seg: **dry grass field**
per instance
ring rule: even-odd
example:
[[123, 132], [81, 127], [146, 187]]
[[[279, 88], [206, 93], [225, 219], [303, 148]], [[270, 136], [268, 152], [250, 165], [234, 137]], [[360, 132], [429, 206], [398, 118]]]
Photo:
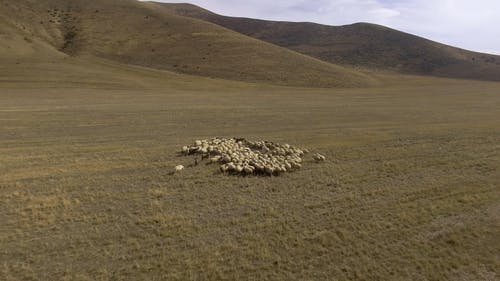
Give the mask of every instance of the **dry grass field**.
[[[354, 89], [322, 89], [290, 88], [222, 81], [122, 66], [104, 61], [86, 63], [65, 59], [56, 63], [0, 64], [0, 280], [472, 280], [500, 280], [500, 84], [403, 76], [377, 78], [385, 82], [377, 87]], [[234, 136], [284, 142], [325, 154], [328, 161], [318, 164], [307, 159], [302, 170], [277, 177], [235, 177], [220, 174], [215, 166], [201, 164], [176, 174], [171, 173], [176, 164], [191, 165], [194, 159], [176, 155], [181, 146], [199, 138], [209, 138], [214, 136]]]

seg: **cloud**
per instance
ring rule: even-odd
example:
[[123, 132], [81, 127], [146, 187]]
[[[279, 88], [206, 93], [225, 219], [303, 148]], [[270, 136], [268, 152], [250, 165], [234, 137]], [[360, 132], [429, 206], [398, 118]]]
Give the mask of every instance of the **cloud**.
[[174, 1], [165, 0], [161, 2], [189, 2], [223, 15], [247, 17], [273, 20], [296, 21], [306, 21], [332, 25], [350, 24], [356, 22], [367, 22], [376, 23], [424, 37], [447, 44], [471, 50], [500, 54], [500, 16], [500, 0], [436, 0], [432, 1], [418, 0], [318, 0], [314, 1], [296, 0], [193, 0]]

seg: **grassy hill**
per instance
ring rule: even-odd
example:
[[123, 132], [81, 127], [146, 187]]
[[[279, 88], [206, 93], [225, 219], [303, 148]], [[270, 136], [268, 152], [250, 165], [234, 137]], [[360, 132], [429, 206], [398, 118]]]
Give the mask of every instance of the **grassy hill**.
[[267, 43], [240, 34], [204, 21], [172, 14], [153, 3], [145, 3], [133, 0], [77, 0], [73, 1], [53, 0], [30, 1], [26, 0], [8, 0], [2, 2], [0, 9], [0, 34], [4, 40], [0, 41], [0, 58], [17, 60], [24, 58], [28, 60], [33, 58], [50, 59], [71, 56], [90, 56], [108, 59], [122, 63], [137, 65], [188, 74], [227, 79], [297, 86], [338, 87], [364, 86], [373, 83], [372, 79], [357, 71], [334, 65]]
[[458, 78], [465, 78], [500, 81], [500, 56], [496, 56], [468, 51], [435, 42], [416, 36], [378, 25], [363, 23], [359, 23], [343, 26], [329, 26], [312, 23], [281, 22], [221, 16], [193, 5], [187, 4], [163, 4], [167, 9], [181, 15], [205, 20], [249, 36], [311, 56], [332, 63], [376, 69], [399, 71], [403, 73], [422, 74]]
[[20, 2], [12, 1], [2, 1], [0, 4], [0, 58], [3, 64], [14, 61], [16, 62], [27, 59], [32, 60], [46, 60], [64, 57], [64, 54], [60, 52], [54, 47], [55, 39], [59, 36], [58, 31], [50, 26], [44, 21], [44, 17], [37, 10], [37, 2], [33, 3], [32, 7], [26, 3], [23, 6]]

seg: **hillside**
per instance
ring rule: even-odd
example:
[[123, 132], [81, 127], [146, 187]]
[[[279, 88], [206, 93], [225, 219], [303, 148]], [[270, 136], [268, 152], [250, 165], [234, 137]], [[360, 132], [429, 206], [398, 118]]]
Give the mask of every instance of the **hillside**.
[[404, 73], [421, 74], [457, 78], [465, 78], [500, 81], [500, 56], [496, 56], [468, 51], [448, 46], [416, 36], [378, 25], [363, 23], [359, 23], [343, 26], [329, 26], [312, 23], [281, 22], [221, 16], [193, 5], [187, 4], [162, 4], [169, 10], [181, 15], [205, 20], [249, 36], [311, 56], [327, 62], [345, 65], [395, 71]]
[[27, 0], [4, 0], [0, 6], [0, 35], [3, 39], [0, 43], [0, 57], [3, 61], [14, 60], [46, 59], [93, 56], [118, 62], [201, 76], [252, 82], [263, 82], [294, 86], [339, 87], [364, 86], [373, 82], [371, 78], [359, 72], [331, 64], [267, 43], [240, 34], [207, 22], [172, 14], [153, 3], [146, 3], [133, 0], [76, 0], [72, 1], [52, 0], [31, 1]]

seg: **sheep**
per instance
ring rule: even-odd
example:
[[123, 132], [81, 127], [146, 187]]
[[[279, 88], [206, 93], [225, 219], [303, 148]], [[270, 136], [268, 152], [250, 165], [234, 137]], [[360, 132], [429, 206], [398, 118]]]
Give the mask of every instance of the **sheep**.
[[206, 152], [208, 153], [203, 153], [201, 156], [201, 157], [202, 162], [205, 158], [206, 159], [210, 158], [210, 152]]
[[228, 171], [228, 165], [226, 164], [224, 164], [220, 166], [220, 169], [222, 173], [227, 173]]
[[293, 169], [299, 169], [301, 168], [301, 164], [295, 161], [291, 161], [290, 164]]
[[224, 162], [226, 163], [231, 162], [231, 157], [229, 155], [225, 154], [222, 156], [223, 163]]
[[269, 174], [267, 175], [272, 175], [274, 172], [274, 168], [270, 167], [271, 166], [266, 166], [265, 169], [265, 173]]
[[251, 166], [245, 166], [243, 169], [243, 171], [247, 174], [253, 174], [255, 168], [254, 168]]
[[236, 169], [236, 165], [232, 162], [228, 163], [227, 164], [228, 171], [234, 171]]
[[212, 163], [216, 163], [220, 161], [222, 157], [220, 156], [215, 156], [211, 158], [210, 157], [210, 162]]
[[261, 147], [263, 153], [267, 153], [271, 150], [265, 145], [263, 145], [262, 148]]
[[182, 165], [177, 165], [176, 167], [175, 165], [175, 170], [174, 170], [176, 173], [181, 171], [184, 170], [185, 167]]
[[318, 153], [316, 153], [315, 155], [314, 153], [313, 159], [317, 162], [322, 162], [326, 160], [326, 157], [325, 156]]
[[236, 165], [236, 169], [235, 167], [236, 172], [241, 173], [243, 171], [243, 167], [240, 165]]
[[[265, 141], [249, 141], [242, 138], [216, 138], [218, 137], [207, 140], [196, 140], [192, 146], [186, 146], [182, 147], [182, 153], [187, 155], [194, 154], [200, 155], [202, 160], [208, 158], [210, 163], [222, 163], [220, 169], [222, 173], [230, 172], [234, 174], [242, 174], [247, 175], [255, 173], [259, 173], [271, 175], [283, 173], [292, 171], [301, 168], [302, 156], [309, 151], [300, 149], [288, 144], [282, 144]], [[316, 155], [312, 157], [318, 161], [324, 161], [325, 157], [321, 155]]]

